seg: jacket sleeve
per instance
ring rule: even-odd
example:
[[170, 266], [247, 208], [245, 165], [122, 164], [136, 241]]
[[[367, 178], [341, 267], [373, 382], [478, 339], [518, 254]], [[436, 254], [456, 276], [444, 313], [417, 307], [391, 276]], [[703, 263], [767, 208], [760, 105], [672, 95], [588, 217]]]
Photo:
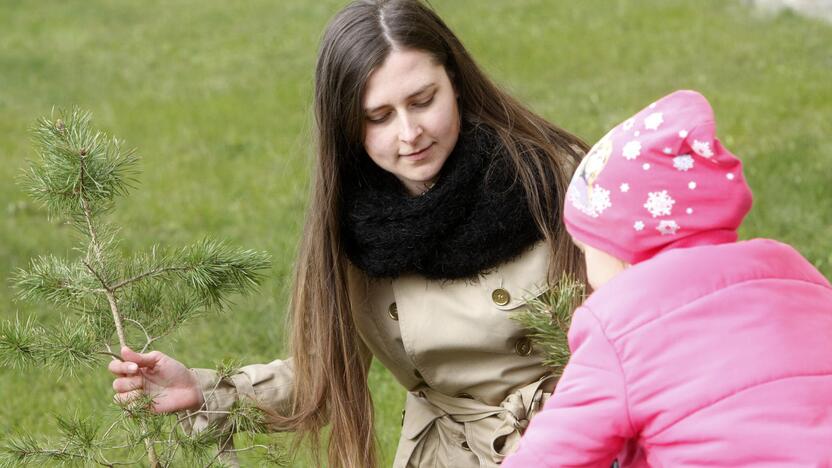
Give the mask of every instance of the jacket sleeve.
[[[180, 416], [182, 428], [189, 434], [201, 431], [211, 424], [216, 424], [222, 433], [233, 430], [226, 422], [228, 413], [234, 403], [243, 398], [251, 398], [259, 407], [266, 408], [284, 416], [291, 415], [294, 386], [293, 358], [284, 360], [276, 360], [266, 364], [253, 364], [242, 367], [231, 378], [220, 380], [216, 371], [209, 369], [191, 369], [197, 379], [204, 398], [205, 404], [201, 411], [192, 412], [184, 411]], [[359, 350], [363, 364], [369, 368], [372, 356], [363, 342], [359, 341]], [[279, 431], [280, 427], [271, 427], [272, 430]]]
[[609, 468], [626, 441], [635, 434], [629, 415], [624, 377], [618, 356], [593, 312], [584, 306], [576, 311], [569, 333], [569, 342], [573, 353], [553, 396], [546, 403], [542, 411], [533, 418], [515, 453], [502, 464], [503, 468], [538, 467], [590, 467]]
[[245, 366], [229, 379], [220, 379], [215, 370], [196, 368], [190, 370], [196, 377], [205, 402], [201, 411], [191, 412], [183, 412], [181, 423], [184, 430], [188, 433], [203, 431], [209, 424], [217, 424], [224, 432], [230, 429], [226, 425], [227, 414], [236, 401], [246, 397], [251, 398], [259, 405], [284, 415], [290, 410], [293, 391], [293, 358], [285, 360], [276, 360], [266, 364], [256, 364]]

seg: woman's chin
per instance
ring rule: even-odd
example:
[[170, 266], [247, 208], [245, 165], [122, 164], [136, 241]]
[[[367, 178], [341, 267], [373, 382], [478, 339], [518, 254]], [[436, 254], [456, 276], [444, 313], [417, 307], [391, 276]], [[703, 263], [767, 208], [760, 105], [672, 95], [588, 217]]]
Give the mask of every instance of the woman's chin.
[[433, 185], [435, 181], [435, 177], [417, 177], [412, 178], [408, 178], [404, 179], [400, 178], [401, 181], [404, 185], [408, 192], [412, 195], [418, 195], [423, 193], [429, 189]]

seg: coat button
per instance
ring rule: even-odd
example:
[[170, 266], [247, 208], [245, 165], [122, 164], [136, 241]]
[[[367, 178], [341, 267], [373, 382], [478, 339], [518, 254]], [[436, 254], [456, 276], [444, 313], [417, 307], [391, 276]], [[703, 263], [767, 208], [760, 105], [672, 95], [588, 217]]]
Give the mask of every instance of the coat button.
[[388, 313], [389, 317], [393, 320], [398, 321], [398, 315], [397, 306], [396, 302], [392, 302], [388, 308]]
[[515, 350], [518, 355], [523, 356], [529, 356], [532, 351], [532, 345], [530, 340], [526, 337], [522, 337], [517, 340], [515, 344]]
[[492, 298], [493, 302], [499, 306], [503, 306], [507, 305], [510, 301], [510, 295], [508, 291], [502, 288], [497, 288], [492, 293]]

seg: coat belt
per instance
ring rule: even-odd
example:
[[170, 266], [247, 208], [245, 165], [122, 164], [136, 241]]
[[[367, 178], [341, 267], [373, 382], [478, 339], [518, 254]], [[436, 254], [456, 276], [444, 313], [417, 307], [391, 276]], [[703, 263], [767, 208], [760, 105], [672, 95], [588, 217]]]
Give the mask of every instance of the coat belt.
[[490, 463], [497, 464], [507, 455], [508, 449], [513, 448], [528, 425], [529, 417], [538, 410], [545, 397], [550, 395], [556, 379], [554, 375], [547, 375], [511, 393], [498, 405], [490, 405], [471, 398], [462, 398], [449, 396], [428, 387], [409, 393], [406, 404], [406, 414], [403, 424], [403, 436], [413, 440], [416, 446], [428, 434], [438, 418], [448, 416], [453, 420], [464, 425], [468, 445], [479, 457], [490, 455]]

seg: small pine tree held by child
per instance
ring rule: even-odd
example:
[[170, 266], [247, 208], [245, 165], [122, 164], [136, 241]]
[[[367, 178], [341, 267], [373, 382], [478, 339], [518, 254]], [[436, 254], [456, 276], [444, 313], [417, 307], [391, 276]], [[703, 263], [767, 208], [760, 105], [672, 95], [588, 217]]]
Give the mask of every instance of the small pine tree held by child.
[[[59, 114], [59, 119], [40, 119], [34, 133], [39, 157], [22, 176], [22, 185], [29, 195], [48, 209], [50, 217], [66, 221], [82, 239], [75, 260], [46, 255], [33, 259], [28, 269], [18, 271], [12, 278], [19, 300], [45, 302], [63, 317], [58, 326], [43, 326], [30, 319], [0, 322], [0, 366], [8, 368], [49, 368], [71, 373], [98, 365], [102, 359], [121, 357], [112, 351], [114, 335], [120, 347], [127, 345], [145, 352], [153, 344], [201, 314], [226, 309], [230, 295], [251, 293], [258, 286], [271, 262], [265, 253], [232, 247], [209, 239], [178, 249], [151, 248], [149, 252], [126, 256], [118, 247], [118, 228], [104, 220], [118, 199], [134, 186], [137, 160], [134, 150], [125, 150], [122, 142], [92, 127], [89, 113], [78, 110]], [[150, 467], [185, 466], [220, 466], [230, 457], [221, 448], [231, 446], [229, 430], [212, 426], [197, 434], [184, 434], [175, 417], [152, 412], [153, 397], [146, 395], [122, 405], [115, 421], [105, 423], [96, 415], [57, 417], [60, 439], [42, 442], [29, 435], [13, 435], [0, 445], [0, 466], [59, 464], [113, 466], [142, 464], [143, 458]], [[241, 432], [261, 432], [266, 429], [264, 414], [251, 402], [242, 402], [231, 409], [226, 426]], [[266, 463], [285, 464], [285, 454], [277, 444], [255, 444], [231, 452], [256, 449]], [[236, 371], [233, 365], [223, 364], [218, 367], [221, 377], [230, 378]]]

